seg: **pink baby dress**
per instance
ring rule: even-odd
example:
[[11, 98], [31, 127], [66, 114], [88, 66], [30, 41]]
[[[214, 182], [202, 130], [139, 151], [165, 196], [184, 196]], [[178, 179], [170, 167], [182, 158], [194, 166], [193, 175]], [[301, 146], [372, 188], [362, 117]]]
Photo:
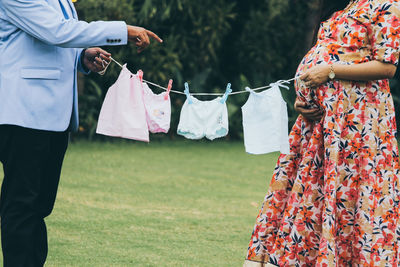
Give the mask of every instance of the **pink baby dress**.
[[126, 138], [140, 141], [149, 142], [149, 133], [146, 118], [146, 112], [143, 99], [143, 89], [141, 80], [138, 74], [134, 75], [127, 69], [125, 64], [117, 80], [109, 89], [107, 93], [100, 113], [96, 132], [103, 135]]
[[171, 100], [170, 102], [169, 92], [164, 92], [157, 95], [153, 93], [153, 92], [146, 83], [142, 83], [144, 96], [143, 95], [146, 112], [146, 117], [148, 128], [151, 133], [168, 133], [170, 127], [171, 115]]

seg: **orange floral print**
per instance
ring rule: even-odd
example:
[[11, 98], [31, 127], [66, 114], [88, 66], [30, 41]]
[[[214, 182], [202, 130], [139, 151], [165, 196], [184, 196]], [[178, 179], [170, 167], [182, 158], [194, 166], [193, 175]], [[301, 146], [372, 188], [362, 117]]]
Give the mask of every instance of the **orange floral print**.
[[[299, 267], [316, 266], [320, 267], [375, 266], [400, 266], [400, 187], [399, 154], [397, 142], [394, 108], [388, 80], [361, 82], [335, 80], [323, 85], [316, 90], [311, 90], [299, 82], [295, 85], [298, 97], [312, 106], [320, 106], [326, 111], [322, 122], [310, 122], [299, 116], [290, 134], [291, 149], [289, 154], [280, 156], [267, 194], [252, 234], [245, 266], [262, 266], [267, 263], [278, 266], [294, 266]], [[319, 64], [356, 64], [376, 60], [397, 65], [399, 60], [400, 38], [400, 0], [355, 0], [347, 8], [334, 14], [331, 18], [321, 24], [316, 44], [303, 59], [298, 69], [297, 77], [310, 68]]]

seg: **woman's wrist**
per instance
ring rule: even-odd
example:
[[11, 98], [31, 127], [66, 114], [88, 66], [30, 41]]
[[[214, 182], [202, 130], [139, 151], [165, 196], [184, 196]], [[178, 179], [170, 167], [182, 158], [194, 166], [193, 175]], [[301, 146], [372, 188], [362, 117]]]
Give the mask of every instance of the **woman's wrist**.
[[329, 66], [328, 79], [329, 80], [331, 81], [335, 79], [336, 78], [336, 74], [334, 66], [334, 64], [330, 64]]

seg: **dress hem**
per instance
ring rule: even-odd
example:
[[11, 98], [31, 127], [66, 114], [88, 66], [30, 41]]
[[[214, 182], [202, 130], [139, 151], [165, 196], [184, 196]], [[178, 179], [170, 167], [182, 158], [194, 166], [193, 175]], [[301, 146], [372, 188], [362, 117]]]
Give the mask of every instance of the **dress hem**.
[[250, 260], [245, 260], [244, 265], [243, 263], [243, 267], [280, 267], [277, 265], [275, 265], [269, 262], [262, 262]]

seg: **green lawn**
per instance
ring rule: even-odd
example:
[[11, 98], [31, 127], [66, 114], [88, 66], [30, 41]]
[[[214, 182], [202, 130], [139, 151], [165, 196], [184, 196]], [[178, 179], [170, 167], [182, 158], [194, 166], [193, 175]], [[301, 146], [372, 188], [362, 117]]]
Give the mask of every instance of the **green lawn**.
[[278, 154], [255, 156], [246, 154], [242, 143], [215, 142], [166, 141], [147, 144], [128, 142], [106, 143], [95, 143], [79, 142], [70, 145], [64, 164], [58, 196], [54, 212], [47, 220], [49, 235], [49, 253], [47, 266], [242, 266], [254, 222], [267, 188]]

